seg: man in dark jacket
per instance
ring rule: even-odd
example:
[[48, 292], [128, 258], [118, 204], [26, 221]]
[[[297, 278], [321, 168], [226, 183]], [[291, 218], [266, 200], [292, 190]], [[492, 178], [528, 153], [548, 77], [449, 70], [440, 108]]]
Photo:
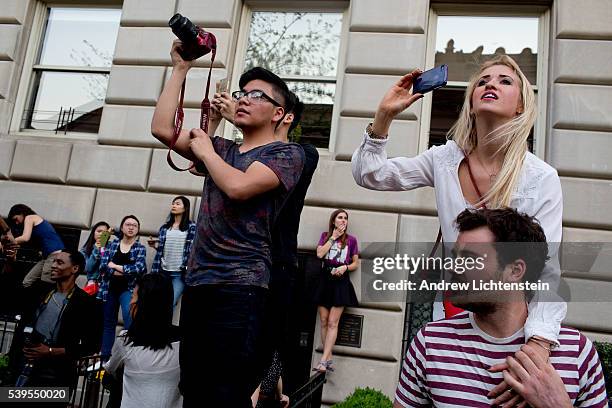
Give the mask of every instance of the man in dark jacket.
[[77, 275], [84, 270], [85, 259], [79, 252], [65, 249], [55, 255], [52, 265], [51, 277], [57, 285], [51, 292], [47, 293], [37, 307], [24, 315], [21, 333], [32, 332], [23, 344], [23, 356], [25, 361], [31, 363], [33, 367], [26, 385], [31, 386], [74, 387], [76, 380], [76, 363], [79, 358], [100, 351], [102, 332], [102, 308], [96, 299], [75, 285]]

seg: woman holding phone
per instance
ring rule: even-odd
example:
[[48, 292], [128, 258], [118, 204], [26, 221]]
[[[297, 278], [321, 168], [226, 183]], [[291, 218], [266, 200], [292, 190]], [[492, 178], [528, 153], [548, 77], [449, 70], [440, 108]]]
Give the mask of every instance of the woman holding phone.
[[321, 337], [323, 348], [323, 353], [320, 363], [312, 370], [319, 371], [333, 371], [332, 348], [336, 341], [339, 321], [346, 306], [356, 306], [358, 303], [355, 291], [348, 274], [359, 267], [358, 243], [356, 237], [348, 234], [348, 212], [343, 209], [337, 209], [330, 216], [328, 230], [322, 233], [316, 250], [317, 257], [323, 260], [322, 275], [315, 296], [315, 301], [318, 306], [321, 328]]
[[138, 242], [138, 236], [140, 224], [135, 215], [128, 215], [122, 219], [119, 230], [120, 239], [113, 241], [100, 260], [100, 266], [101, 284], [97, 295], [104, 303], [104, 323], [101, 354], [104, 360], [108, 359], [114, 342], [117, 322], [117, 317], [120, 306], [125, 328], [129, 329], [131, 323], [130, 302], [135, 285], [139, 277], [146, 273], [146, 248]]
[[190, 203], [189, 199], [183, 196], [177, 196], [172, 200], [170, 212], [164, 225], [159, 229], [158, 240], [149, 239], [148, 245], [157, 250], [151, 269], [151, 273], [161, 273], [168, 277], [172, 282], [174, 297], [174, 305], [175, 307], [184, 289], [184, 275], [195, 235], [196, 225], [190, 218]]
[[110, 225], [104, 221], [100, 221], [93, 226], [89, 235], [84, 245], [80, 250], [86, 260], [85, 269], [87, 277], [87, 286], [83, 289], [90, 294], [95, 294], [97, 291], [100, 277], [99, 270], [100, 261], [108, 243], [111, 234]]
[[[385, 94], [378, 107], [373, 123], [368, 126], [363, 141], [352, 157], [352, 174], [358, 185], [374, 190], [410, 190], [425, 186], [434, 187], [443, 240], [448, 243], [456, 240], [458, 234], [453, 221], [464, 209], [484, 207], [490, 208], [511, 207], [537, 218], [543, 228], [550, 246], [550, 259], [542, 274], [542, 280], [550, 282], [553, 289], [557, 287], [560, 275], [557, 252], [562, 233], [562, 194], [560, 181], [556, 170], [528, 151], [527, 140], [536, 117], [535, 94], [529, 82], [514, 60], [503, 55], [484, 63], [470, 81], [466, 90], [464, 102], [459, 118], [450, 130], [446, 145], [433, 147], [414, 157], [388, 158], [385, 149], [389, 127], [394, 117], [424, 95], [410, 92], [413, 81], [422, 73], [418, 70], [405, 75]], [[529, 316], [525, 325], [525, 337], [529, 343], [540, 343], [535, 347], [547, 359], [546, 350], [556, 345], [561, 323], [566, 313], [566, 303], [557, 301], [542, 301], [543, 294], [537, 293], [529, 304]]]

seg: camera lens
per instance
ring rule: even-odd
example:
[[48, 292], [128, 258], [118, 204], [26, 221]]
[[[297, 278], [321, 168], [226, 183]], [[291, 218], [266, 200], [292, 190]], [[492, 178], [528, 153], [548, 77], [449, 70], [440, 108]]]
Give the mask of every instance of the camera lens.
[[184, 18], [180, 13], [177, 13], [169, 20], [168, 25], [173, 29], [181, 24], [180, 20]]
[[168, 24], [172, 30], [175, 35], [183, 42], [187, 44], [191, 43], [196, 41], [198, 34], [196, 26], [187, 18], [183, 16], [179, 13], [177, 13], [169, 20]]

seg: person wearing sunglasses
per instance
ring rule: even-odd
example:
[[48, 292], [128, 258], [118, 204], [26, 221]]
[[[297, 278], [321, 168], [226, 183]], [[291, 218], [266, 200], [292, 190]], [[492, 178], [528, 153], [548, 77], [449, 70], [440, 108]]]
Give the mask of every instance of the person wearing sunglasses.
[[[180, 384], [184, 407], [200, 407], [205, 398], [206, 406], [251, 407], [251, 395], [259, 379], [260, 340], [265, 298], [269, 282], [271, 265], [271, 228], [284, 202], [297, 183], [303, 169], [304, 153], [300, 145], [275, 141], [274, 129], [285, 118], [289, 91], [284, 81], [264, 68], [253, 68], [242, 74], [239, 83], [240, 88], [234, 122], [244, 132], [242, 144], [220, 137], [210, 137], [202, 129], [182, 130], [173, 149], [206, 171], [195, 240], [185, 276], [186, 287], [183, 293], [180, 324], [183, 337], [180, 350], [181, 379]], [[183, 60], [178, 52], [182, 45], [180, 41], [175, 41], [171, 53], [173, 68], [157, 103], [151, 126], [154, 137], [169, 146], [174, 134], [174, 118], [181, 86], [193, 62]]]

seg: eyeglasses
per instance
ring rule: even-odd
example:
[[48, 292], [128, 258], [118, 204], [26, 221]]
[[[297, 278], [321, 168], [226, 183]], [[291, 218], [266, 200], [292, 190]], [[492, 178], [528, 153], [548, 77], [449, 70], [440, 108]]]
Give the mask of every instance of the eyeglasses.
[[243, 90], [240, 90], [232, 92], [232, 97], [236, 102], [243, 97], [245, 97], [251, 101], [261, 101], [262, 99], [266, 99], [274, 105], [278, 107], [282, 107], [282, 105], [269, 96], [264, 92], [260, 90], [255, 90], [247, 91]]

